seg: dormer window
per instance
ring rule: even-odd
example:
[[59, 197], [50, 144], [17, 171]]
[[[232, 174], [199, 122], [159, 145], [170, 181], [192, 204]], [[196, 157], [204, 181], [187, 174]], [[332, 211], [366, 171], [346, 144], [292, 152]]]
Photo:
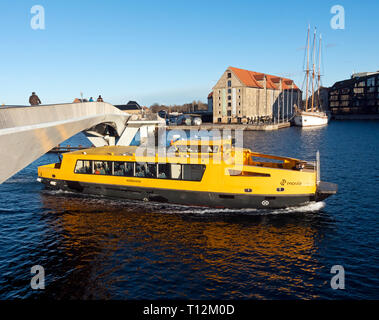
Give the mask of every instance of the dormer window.
[[227, 74], [227, 78], [231, 78], [231, 72], [228, 72]]

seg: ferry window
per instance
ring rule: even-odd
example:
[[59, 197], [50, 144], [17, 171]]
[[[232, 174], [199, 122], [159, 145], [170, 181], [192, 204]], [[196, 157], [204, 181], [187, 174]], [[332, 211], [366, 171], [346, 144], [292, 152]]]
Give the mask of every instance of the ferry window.
[[114, 162], [114, 175], [119, 176], [125, 176], [130, 177], [134, 176], [134, 163], [130, 162]]
[[95, 174], [104, 175], [112, 175], [112, 163], [107, 161], [94, 161], [94, 166]]
[[146, 169], [146, 177], [149, 178], [156, 178], [157, 176], [157, 167], [155, 163], [153, 164], [147, 164]]
[[271, 175], [266, 173], [254, 172], [245, 171], [235, 170], [229, 169], [229, 175], [232, 176], [243, 176], [260, 177], [270, 177]]
[[126, 162], [125, 165], [126, 172], [125, 176], [130, 177], [134, 176], [134, 163], [132, 162]]
[[171, 164], [171, 178], [174, 179], [181, 179], [181, 165], [179, 164]]
[[146, 163], [136, 163], [136, 167], [135, 176], [138, 177], [146, 177]]
[[79, 160], [78, 160], [75, 167], [75, 173], [88, 174], [92, 174], [92, 163], [91, 161]]
[[183, 180], [197, 181], [201, 181], [202, 178], [205, 170], [205, 165], [190, 164], [186, 164], [184, 165], [183, 166]]
[[158, 164], [158, 178], [161, 179], [170, 179], [171, 177], [171, 173], [170, 168], [171, 170], [171, 165], [169, 164]]

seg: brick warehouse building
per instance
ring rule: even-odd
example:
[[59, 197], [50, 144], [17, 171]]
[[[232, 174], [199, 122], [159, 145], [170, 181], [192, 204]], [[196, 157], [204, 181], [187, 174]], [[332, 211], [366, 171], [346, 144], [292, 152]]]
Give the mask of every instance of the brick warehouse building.
[[212, 101], [213, 99], [213, 123], [248, 123], [259, 117], [268, 117], [276, 121], [288, 119], [293, 113], [294, 106], [300, 106], [301, 92], [294, 82], [290, 79], [275, 76], [237, 68], [229, 67], [223, 74], [217, 83], [213, 88]]

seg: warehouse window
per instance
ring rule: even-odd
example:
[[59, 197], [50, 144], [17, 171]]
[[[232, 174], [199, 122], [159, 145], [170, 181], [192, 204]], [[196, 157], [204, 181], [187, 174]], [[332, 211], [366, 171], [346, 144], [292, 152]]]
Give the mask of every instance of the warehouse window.
[[231, 87], [231, 81], [229, 79], [228, 83], [228, 87]]
[[230, 71], [227, 75], [228, 78], [231, 78], [231, 74]]

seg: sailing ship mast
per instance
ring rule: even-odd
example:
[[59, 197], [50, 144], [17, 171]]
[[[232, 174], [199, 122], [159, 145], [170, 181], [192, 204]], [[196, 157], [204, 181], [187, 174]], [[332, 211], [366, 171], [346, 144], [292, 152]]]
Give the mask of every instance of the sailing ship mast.
[[318, 103], [319, 109], [321, 105], [320, 100], [320, 96], [321, 78], [321, 72], [320, 68], [321, 64], [321, 48], [322, 36], [320, 33], [319, 46], [319, 53], [318, 70], [317, 83], [318, 91], [317, 89], [318, 95]]
[[314, 31], [313, 47], [312, 64], [312, 97], [311, 108], [311, 112], [314, 112], [314, 89], [315, 71], [315, 55], [316, 37], [316, 27]]
[[308, 93], [309, 75], [309, 41], [310, 25], [308, 26], [307, 39], [307, 60], [306, 77], [306, 102], [305, 111], [308, 111]]

